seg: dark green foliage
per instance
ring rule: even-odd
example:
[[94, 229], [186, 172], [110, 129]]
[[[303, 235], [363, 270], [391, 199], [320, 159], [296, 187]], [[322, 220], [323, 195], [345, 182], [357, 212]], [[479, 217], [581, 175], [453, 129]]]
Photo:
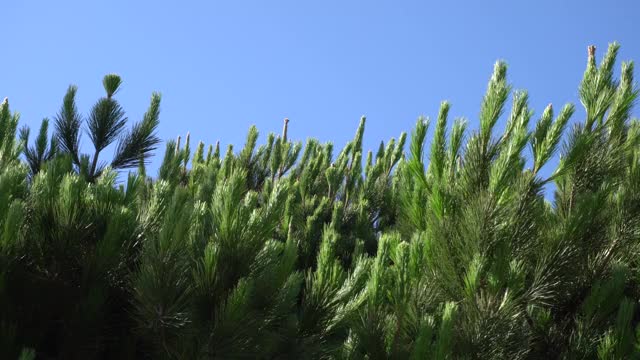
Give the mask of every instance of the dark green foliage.
[[[149, 157], [156, 148], [160, 141], [156, 134], [159, 121], [160, 94], [153, 92], [150, 105], [141, 122], [135, 123], [129, 132], [125, 131], [127, 120], [124, 110], [113, 96], [118, 90], [122, 82], [119, 76], [114, 74], [104, 76], [103, 85], [107, 96], [100, 99], [93, 106], [86, 120], [87, 134], [93, 145], [94, 149], [93, 155], [82, 154], [80, 149], [82, 117], [78, 111], [75, 100], [77, 90], [76, 86], [70, 86], [63, 100], [63, 104], [55, 120], [55, 141], [50, 144], [53, 150], [58, 143], [62, 153], [71, 157], [77, 172], [89, 182], [94, 182], [104, 172], [107, 165], [116, 170], [134, 168], [140, 165], [144, 165]], [[117, 140], [117, 144], [112, 161], [108, 163], [99, 163], [99, 156], [102, 151]], [[28, 149], [25, 154], [31, 166], [33, 175], [39, 171], [40, 166], [31, 165], [30, 157], [34, 157], [34, 165], [40, 158], [38, 151], [33, 156]], [[46, 127], [43, 122], [44, 134], [42, 128], [40, 135], [46, 139]], [[24, 139], [29, 137], [26, 129]], [[37, 145], [41, 144], [38, 138]]]
[[[192, 154], [190, 135], [168, 142], [157, 180], [146, 178], [144, 163], [156, 145], [160, 95], [154, 94], [144, 119], [125, 132], [126, 114], [114, 98], [122, 82], [115, 74], [104, 77], [106, 96], [96, 103], [86, 120], [94, 155], [80, 153], [80, 117], [75, 104], [75, 87], [70, 87], [55, 121], [56, 135], [47, 141], [48, 120], [44, 120], [34, 146], [28, 146], [28, 128], [16, 136], [18, 119], [3, 102], [0, 113], [0, 350], [6, 358], [200, 359], [640, 359], [640, 121], [629, 119], [638, 93], [633, 80], [633, 63], [624, 63], [619, 81], [613, 74], [618, 45], [612, 45], [598, 67], [591, 47], [580, 93], [586, 119], [570, 123], [575, 107], [566, 104], [555, 117], [551, 104], [535, 119], [525, 91], [511, 91], [504, 62], [497, 62], [482, 102], [477, 130], [467, 132], [467, 121], [459, 117], [450, 124], [450, 104], [442, 103], [427, 150], [428, 121], [420, 117], [409, 140], [404, 133], [366, 154], [362, 146], [366, 120], [362, 118], [353, 140], [334, 153], [334, 145], [309, 139], [304, 146], [287, 138], [288, 119], [281, 135], [269, 134], [262, 145], [257, 128], [251, 127], [240, 151], [199, 142]], [[99, 162], [99, 153], [112, 143], [118, 144], [109, 167]], [[541, 171], [559, 151], [561, 158], [548, 178]], [[115, 169], [140, 168], [119, 184]], [[544, 197], [545, 185], [556, 184], [550, 201]], [[499, 120], [504, 119], [504, 132], [495, 131]]]
[[45, 118], [42, 122], [38, 136], [35, 141], [35, 147], [28, 147], [28, 142], [30, 133], [30, 129], [27, 127], [22, 128], [20, 132], [20, 138], [23, 143], [25, 159], [29, 167], [31, 176], [37, 174], [45, 164], [54, 158], [58, 151], [57, 138], [53, 136], [49, 142], [47, 139], [49, 120]]

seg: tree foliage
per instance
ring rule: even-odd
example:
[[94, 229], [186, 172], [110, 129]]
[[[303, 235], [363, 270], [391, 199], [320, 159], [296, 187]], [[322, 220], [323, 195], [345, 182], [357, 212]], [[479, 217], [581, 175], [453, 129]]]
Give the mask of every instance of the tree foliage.
[[[428, 147], [429, 120], [419, 118], [409, 138], [404, 134], [365, 154], [362, 146], [366, 120], [362, 118], [353, 139], [334, 154], [334, 145], [311, 139], [303, 145], [287, 138], [288, 119], [281, 135], [269, 134], [260, 146], [258, 130], [252, 126], [240, 151], [199, 143], [192, 154], [189, 136], [168, 142], [157, 179], [147, 178], [143, 164], [157, 143], [160, 96], [154, 94], [144, 119], [125, 132], [126, 116], [114, 96], [122, 82], [115, 74], [104, 77], [105, 95], [83, 120], [75, 104], [76, 87], [70, 87], [55, 121], [55, 135], [49, 140], [46, 118], [32, 147], [27, 128], [17, 134], [18, 116], [10, 112], [6, 100], [0, 110], [0, 347], [9, 358], [15, 358], [292, 359], [619, 359], [640, 358], [640, 123], [630, 117], [638, 92], [633, 79], [633, 63], [623, 63], [619, 80], [613, 75], [618, 45], [613, 43], [597, 66], [594, 48], [589, 48], [587, 67], [579, 90], [585, 120], [571, 121], [576, 109], [568, 103], [556, 115], [551, 104], [536, 119], [525, 91], [511, 91], [505, 62], [497, 62], [481, 104], [477, 131], [462, 117], [450, 121], [450, 103], [442, 102]], [[85, 122], [94, 155], [81, 154], [81, 127]], [[110, 166], [99, 162], [99, 154], [110, 144], [117, 143]], [[115, 170], [140, 167], [119, 183]], [[554, 189], [548, 200], [544, 195], [553, 183]], [[495, 130], [502, 118], [504, 131]], [[553, 162], [556, 169], [541, 172]]]
[[[25, 157], [30, 167], [32, 176], [40, 170], [43, 164], [59, 153], [70, 158], [76, 172], [89, 182], [94, 182], [99, 178], [108, 166], [114, 170], [129, 169], [145, 164], [161, 140], [155, 135], [159, 123], [160, 93], [153, 93], [149, 107], [142, 120], [136, 123], [128, 132], [125, 128], [128, 119], [124, 110], [114, 96], [120, 88], [122, 81], [118, 75], [109, 74], [102, 78], [106, 96], [99, 99], [93, 106], [85, 120], [79, 112], [76, 103], [77, 86], [69, 86], [60, 109], [55, 118], [55, 134], [52, 138], [47, 151], [47, 137], [48, 119], [43, 120], [35, 148], [25, 148]], [[93, 155], [81, 153], [82, 122], [86, 125], [85, 131], [94, 148]], [[114, 143], [117, 144], [111, 162], [100, 162], [100, 153]], [[21, 134], [23, 141], [28, 142], [29, 128], [24, 128]]]

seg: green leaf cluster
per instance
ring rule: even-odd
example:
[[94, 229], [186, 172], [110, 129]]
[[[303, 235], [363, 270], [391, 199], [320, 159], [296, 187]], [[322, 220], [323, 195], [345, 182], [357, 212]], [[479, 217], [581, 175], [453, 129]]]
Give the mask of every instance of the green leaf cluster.
[[[34, 145], [29, 146], [29, 129], [17, 131], [18, 115], [11, 113], [6, 100], [0, 108], [0, 352], [8, 358], [223, 359], [640, 359], [640, 122], [630, 117], [639, 92], [633, 79], [633, 63], [624, 63], [618, 80], [614, 74], [618, 45], [613, 43], [597, 66], [594, 48], [589, 48], [587, 67], [579, 90], [585, 120], [572, 119], [577, 110], [569, 103], [556, 114], [549, 104], [537, 118], [524, 91], [511, 89], [505, 62], [497, 62], [481, 104], [476, 130], [464, 117], [450, 120], [451, 104], [443, 101], [428, 145], [429, 121], [420, 117], [408, 140], [405, 133], [365, 153], [363, 142], [366, 120], [363, 116], [353, 138], [338, 152], [331, 143], [290, 141], [286, 119], [282, 134], [268, 134], [262, 144], [257, 129], [251, 126], [242, 149], [199, 143], [192, 152], [190, 134], [168, 142], [157, 178], [147, 177], [144, 164], [158, 143], [160, 96], [154, 93], [147, 114], [127, 132], [125, 112], [114, 97], [123, 82], [117, 75], [107, 75], [103, 82], [106, 94], [82, 117], [75, 103], [76, 87], [70, 87], [54, 120], [53, 136], [49, 137], [49, 121], [44, 119]], [[100, 163], [99, 154], [111, 144], [116, 144], [112, 161]], [[94, 147], [93, 155], [80, 152], [83, 130]], [[139, 169], [119, 177], [119, 169]]]

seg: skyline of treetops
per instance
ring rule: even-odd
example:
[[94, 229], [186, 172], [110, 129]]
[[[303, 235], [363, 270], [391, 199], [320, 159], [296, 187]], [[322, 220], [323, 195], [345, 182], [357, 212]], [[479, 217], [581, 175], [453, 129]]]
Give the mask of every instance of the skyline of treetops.
[[[75, 168], [86, 167], [83, 171], [91, 177], [97, 177], [107, 165], [117, 169], [131, 169], [140, 166], [140, 159], [131, 158], [132, 154], [141, 151], [146, 173], [153, 177], [157, 176], [162, 164], [162, 157], [155, 151], [171, 138], [162, 139], [158, 136], [160, 104], [161, 96], [160, 92], [153, 92], [150, 106], [142, 116], [143, 120], [129, 125], [136, 128], [129, 129], [126, 125], [130, 118], [114, 96], [119, 90], [122, 84], [120, 76], [112, 73], [105, 76], [103, 80], [103, 87], [107, 96], [101, 98], [88, 109], [84, 111], [78, 109], [76, 97], [79, 88], [75, 85], [69, 85], [61, 106], [51, 117], [45, 117], [40, 124], [35, 147], [27, 147], [24, 152], [25, 159], [29, 164], [32, 173], [38, 172], [38, 164], [53, 157], [58, 147], [71, 155]], [[96, 111], [113, 111], [118, 113], [117, 119], [112, 120], [118, 125], [113, 128], [115, 134], [100, 134], [108, 138], [95, 140], [88, 126], [95, 126]], [[574, 103], [561, 104], [572, 105], [572, 110], [568, 120], [569, 126], [580, 122], [582, 117], [586, 116], [586, 108], [580, 107], [576, 111]], [[225, 146], [225, 134], [221, 134], [214, 144], [201, 144], [199, 140], [196, 146], [204, 146], [210, 155], [215, 147]], [[479, 115], [465, 115], [455, 117], [455, 121], [460, 121], [473, 126]], [[517, 101], [516, 97], [523, 94], [528, 99], [528, 91], [510, 86], [510, 90], [516, 90], [509, 94], [509, 101]], [[21, 141], [28, 143], [31, 130], [26, 124], [19, 128]], [[545, 196], [550, 200], [555, 189], [553, 182], [545, 185]], [[499, 130], [508, 125], [506, 117], [500, 116], [494, 126]], [[532, 116], [540, 118], [553, 104], [549, 103], [540, 113], [531, 108]], [[173, 138], [180, 142], [183, 134], [190, 141], [190, 128], [179, 134], [174, 134]], [[550, 160], [557, 162], [561, 160], [555, 151]], [[443, 100], [449, 112], [452, 103], [450, 100]], [[547, 176], [552, 175], [547, 166], [541, 173]], [[419, 115], [424, 121], [431, 122], [432, 117]], [[99, 154], [103, 157], [115, 157], [111, 160], [100, 161]], [[595, 52], [595, 46], [591, 44], [588, 48], [589, 53]], [[362, 150], [376, 152], [379, 146]], [[240, 145], [227, 142], [226, 147], [232, 147]], [[434, 129], [428, 127], [427, 132], [432, 136]], [[527, 166], [533, 166], [529, 155]], [[131, 146], [142, 146], [144, 149], [135, 149]], [[89, 149], [92, 154], [80, 154]], [[53, 118], [53, 130], [49, 125]], [[384, 138], [378, 145], [384, 146]], [[290, 122], [289, 118], [284, 118], [285, 123]], [[314, 139], [313, 134], [305, 140]], [[507, 64], [504, 60], [497, 60], [501, 63]], [[366, 119], [366, 115], [362, 115], [361, 120]], [[632, 107], [630, 117], [634, 115]], [[112, 103], [113, 109], [107, 107]], [[196, 134], [204, 132], [195, 130]], [[105, 143], [94, 143], [105, 140]], [[122, 141], [130, 141], [123, 145]], [[619, 48], [618, 43], [612, 43]], [[132, 137], [138, 137], [135, 142]], [[118, 136], [129, 137], [125, 139]], [[292, 125], [297, 125], [295, 120]], [[50, 132], [51, 138], [47, 139]], [[150, 172], [146, 170], [150, 166]]]

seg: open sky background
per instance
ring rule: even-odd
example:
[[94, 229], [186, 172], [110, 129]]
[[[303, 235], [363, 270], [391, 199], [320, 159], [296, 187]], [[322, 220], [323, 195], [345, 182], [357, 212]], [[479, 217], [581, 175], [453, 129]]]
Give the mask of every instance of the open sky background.
[[[504, 58], [509, 66], [509, 80], [515, 89], [528, 89], [535, 120], [549, 102], [558, 110], [569, 101], [579, 107], [573, 121], [581, 121], [584, 113], [579, 103], [577, 88], [586, 64], [587, 46], [595, 43], [599, 62], [609, 42], [617, 41], [622, 44], [619, 60], [640, 60], [640, 1], [354, 1], [124, 1], [17, 1], [3, 1], [0, 29], [3, 50], [0, 59], [0, 97], [9, 97], [12, 109], [21, 112], [22, 123], [37, 129], [42, 118], [55, 116], [69, 83], [78, 85], [78, 106], [85, 115], [104, 91], [100, 80], [107, 73], [119, 73], [125, 82], [117, 96], [131, 120], [141, 120], [153, 90], [163, 93], [159, 134], [164, 141], [190, 131], [194, 142], [233, 144], [239, 149], [251, 124], [257, 125], [262, 134], [281, 131], [283, 117], [291, 119], [289, 136], [300, 141], [312, 136], [322, 141], [333, 141], [338, 149], [354, 135], [360, 116], [367, 115], [364, 148], [376, 150], [380, 141], [411, 130], [420, 114], [435, 119], [441, 100], [451, 101], [451, 117], [467, 117], [471, 129], [477, 129], [479, 106], [495, 61]], [[164, 150], [163, 144], [152, 161], [149, 173], [156, 175]], [[87, 136], [82, 142], [87, 151], [91, 150]]]

